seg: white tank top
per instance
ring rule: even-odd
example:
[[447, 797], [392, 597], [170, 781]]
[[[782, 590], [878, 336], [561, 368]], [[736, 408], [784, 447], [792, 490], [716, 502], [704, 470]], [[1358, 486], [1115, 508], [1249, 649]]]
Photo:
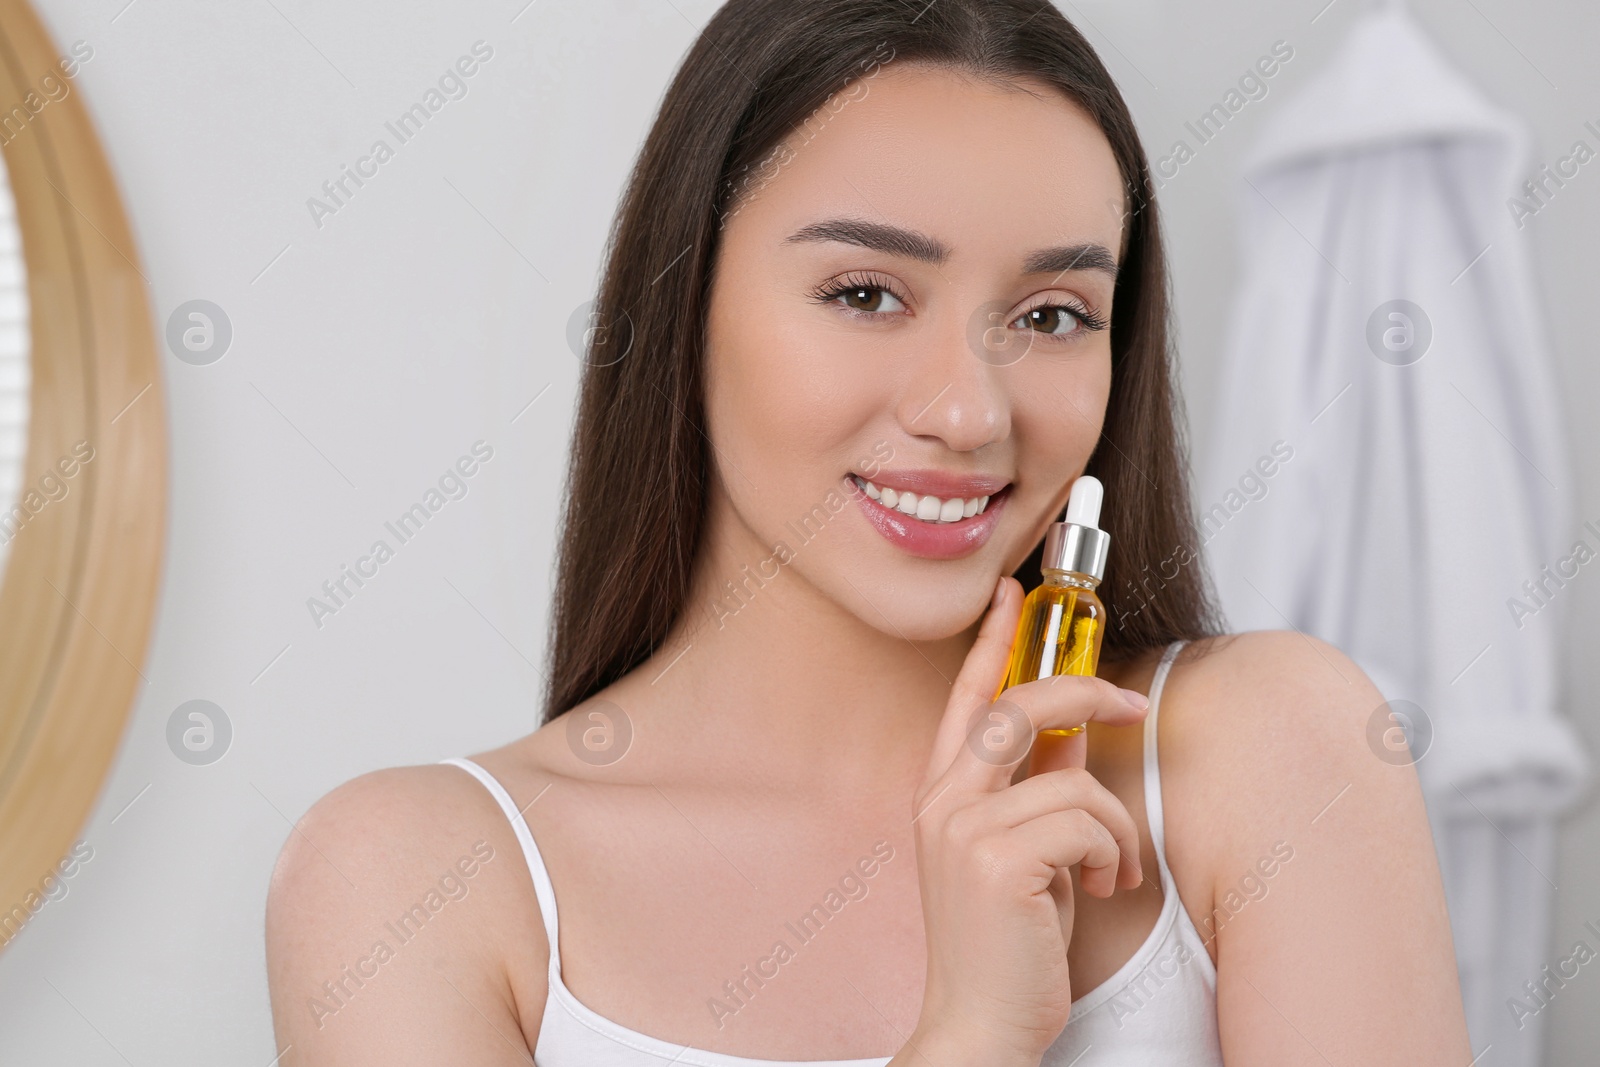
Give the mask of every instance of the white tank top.
[[[1156, 728], [1160, 694], [1171, 663], [1184, 642], [1178, 640], [1167, 647], [1153, 677], [1143, 734], [1144, 786], [1147, 815], [1159, 869], [1164, 904], [1152, 931], [1133, 956], [1106, 981], [1073, 1000], [1068, 1024], [1042, 1057], [1041, 1067], [1142, 1067], [1222, 1067], [1215, 1010], [1216, 973], [1204, 942], [1182, 905], [1165, 857]], [[561, 980], [556, 893], [530, 829], [512, 798], [492, 775], [468, 759], [444, 759], [476, 776], [504, 809], [525, 854], [549, 941], [548, 993], [534, 1055], [540, 1067], [868, 1067], [883, 1067], [892, 1057], [791, 1061], [735, 1056], [678, 1044], [635, 1031], [600, 1015], [578, 1000]]]

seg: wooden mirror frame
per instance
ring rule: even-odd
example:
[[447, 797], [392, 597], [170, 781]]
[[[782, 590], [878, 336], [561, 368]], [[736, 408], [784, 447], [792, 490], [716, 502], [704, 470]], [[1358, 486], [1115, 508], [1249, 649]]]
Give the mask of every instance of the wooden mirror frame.
[[[15, 198], [27, 273], [32, 378], [27, 449], [20, 501], [45, 501], [15, 534], [0, 582], [0, 948], [11, 941], [41, 904], [42, 890], [79, 833], [99, 792], [142, 684], [163, 558], [168, 477], [164, 398], [144, 278], [113, 177], [75, 83], [58, 66], [63, 57], [26, 0], [0, 0], [0, 143]], [[68, 487], [58, 499], [38, 491], [51, 471]], [[50, 76], [68, 89], [48, 91]], [[86, 463], [80, 441], [93, 450]]]

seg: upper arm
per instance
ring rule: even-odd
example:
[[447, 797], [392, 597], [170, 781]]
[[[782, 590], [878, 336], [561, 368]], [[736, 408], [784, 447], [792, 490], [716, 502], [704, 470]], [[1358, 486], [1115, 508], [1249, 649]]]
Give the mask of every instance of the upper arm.
[[1206, 713], [1188, 717], [1182, 727], [1186, 764], [1203, 769], [1208, 785], [1193, 793], [1208, 824], [1208, 871], [1215, 902], [1212, 919], [1218, 958], [1217, 1008], [1223, 1053], [1230, 1065], [1385, 1063], [1465, 1065], [1471, 1058], [1441, 877], [1417, 775], [1409, 762], [1384, 761], [1368, 743], [1368, 724], [1385, 698], [1350, 658], [1326, 642], [1290, 630], [1241, 634], [1193, 665], [1187, 704]]
[[500, 945], [513, 936], [548, 950], [540, 924], [526, 921], [531, 886], [508, 825], [482, 787], [454, 767], [419, 767], [376, 772], [347, 783], [320, 800], [291, 831], [272, 876], [266, 915], [267, 960], [274, 1024], [281, 1067], [305, 1067], [452, 1063], [482, 1067], [530, 1063], [529, 1046], [536, 1040], [538, 1010], [519, 1016]]

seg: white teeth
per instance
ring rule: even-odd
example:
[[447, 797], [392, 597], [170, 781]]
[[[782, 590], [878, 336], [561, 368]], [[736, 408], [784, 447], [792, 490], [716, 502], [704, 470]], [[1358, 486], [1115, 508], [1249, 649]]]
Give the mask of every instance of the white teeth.
[[935, 523], [955, 522], [985, 512], [990, 496], [942, 499], [931, 495], [918, 496], [914, 493], [878, 486], [852, 473], [852, 478], [871, 498], [880, 502], [883, 506], [926, 522]]

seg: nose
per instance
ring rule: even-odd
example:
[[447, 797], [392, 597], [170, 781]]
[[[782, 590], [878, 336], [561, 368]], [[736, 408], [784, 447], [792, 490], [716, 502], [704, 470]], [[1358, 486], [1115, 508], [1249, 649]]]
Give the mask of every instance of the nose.
[[908, 371], [896, 413], [900, 426], [910, 436], [938, 438], [953, 451], [969, 452], [1005, 438], [1009, 433], [1010, 401], [999, 378], [1005, 368], [990, 365], [973, 350], [970, 325], [953, 306], [932, 320], [913, 342], [919, 349], [907, 356]]

